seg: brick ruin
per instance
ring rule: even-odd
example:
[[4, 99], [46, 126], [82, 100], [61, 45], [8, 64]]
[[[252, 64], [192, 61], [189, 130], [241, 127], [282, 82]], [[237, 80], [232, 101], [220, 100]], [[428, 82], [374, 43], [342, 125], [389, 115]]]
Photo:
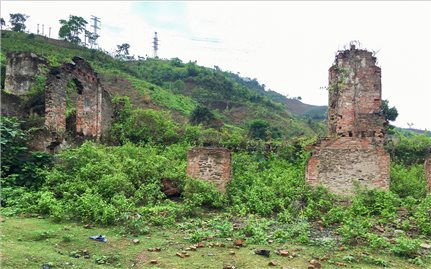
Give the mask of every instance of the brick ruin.
[[76, 105], [76, 133], [77, 135], [99, 139], [104, 132], [110, 125], [110, 120], [112, 116], [112, 112], [109, 95], [103, 88], [97, 75], [86, 61], [79, 57], [74, 57], [72, 63], [65, 64], [61, 67], [51, 69], [48, 75], [46, 86], [45, 99], [45, 126], [50, 132], [58, 134], [66, 132], [66, 104], [67, 94], [66, 90], [69, 82], [73, 81], [77, 92]]
[[425, 173], [425, 177], [427, 184], [427, 188], [428, 192], [431, 192], [431, 148], [430, 151], [425, 159], [424, 166]]
[[[112, 106], [109, 94], [104, 89], [97, 75], [88, 62], [79, 57], [74, 57], [72, 62], [64, 64], [60, 67], [55, 67], [50, 69], [45, 59], [33, 53], [24, 52], [8, 53], [7, 58], [5, 85], [5, 93], [2, 93], [2, 114], [24, 118], [31, 116], [33, 109], [21, 106], [35, 81], [37, 75], [46, 76], [44, 103], [39, 115], [44, 119], [43, 129], [34, 135], [30, 142], [30, 148], [37, 150], [57, 151], [69, 141], [78, 138], [99, 140], [110, 128], [112, 117]], [[67, 102], [77, 103], [72, 126], [66, 126], [66, 116]], [[76, 92], [72, 94], [68, 93], [68, 83], [73, 83]]]
[[29, 52], [16, 52], [12, 53], [7, 53], [7, 65], [5, 77], [5, 90], [10, 92], [12, 94], [18, 96], [26, 95], [28, 92], [32, 84], [34, 83], [36, 76], [41, 74], [41, 68], [47, 64], [47, 62], [44, 58], [40, 57], [33, 53]]
[[371, 52], [365, 50], [357, 49], [352, 45], [349, 50], [341, 51], [336, 56], [334, 65], [329, 69], [329, 85], [328, 90], [329, 94], [328, 115], [328, 137], [319, 142], [314, 148], [306, 169], [306, 181], [312, 185], [325, 185], [331, 192], [348, 195], [353, 193], [355, 180], [363, 187], [389, 189], [389, 171], [390, 157], [383, 147], [385, 139], [385, 127], [387, 123], [381, 112], [381, 70], [376, 64], [376, 59]]
[[231, 170], [231, 154], [229, 150], [224, 148], [206, 147], [202, 147], [200, 148], [194, 148], [189, 151], [187, 157], [187, 175], [192, 178], [205, 180], [214, 184], [221, 192], [225, 192], [227, 183], [232, 179]]

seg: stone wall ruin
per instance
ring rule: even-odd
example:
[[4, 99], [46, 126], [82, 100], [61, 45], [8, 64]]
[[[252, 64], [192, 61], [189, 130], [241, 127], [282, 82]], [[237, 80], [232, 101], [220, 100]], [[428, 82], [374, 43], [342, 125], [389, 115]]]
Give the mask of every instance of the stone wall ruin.
[[103, 88], [96, 73], [95, 73], [87, 61], [79, 57], [74, 57], [72, 62], [65, 64], [61, 67], [51, 69], [48, 75], [46, 87], [45, 100], [45, 126], [51, 133], [64, 133], [66, 130], [66, 110], [67, 86], [70, 81], [74, 82], [77, 93], [76, 104], [76, 134], [81, 136], [99, 139], [102, 135], [109, 127], [112, 116], [112, 112], [109, 95]]
[[[79, 57], [74, 57], [72, 62], [64, 64], [60, 67], [49, 68], [46, 59], [28, 52], [7, 53], [7, 60], [5, 82], [5, 91], [2, 95], [2, 105], [2, 115], [17, 116], [24, 118], [32, 114], [32, 108], [21, 106], [35, 81], [38, 75], [46, 76], [45, 92], [41, 99], [45, 101], [38, 116], [42, 117], [43, 126], [36, 127], [46, 127], [33, 134], [29, 147], [35, 150], [46, 150], [54, 153], [65, 144], [67, 140], [81, 138], [99, 140], [110, 128], [112, 117], [112, 107], [110, 95], [103, 87], [97, 75], [88, 62]], [[73, 126], [66, 126], [66, 119], [67, 101], [76, 106], [73, 119]], [[76, 92], [70, 96], [68, 88], [68, 83], [73, 83]]]
[[19, 96], [26, 95], [34, 82], [37, 75], [41, 74], [41, 68], [47, 65], [47, 61], [42, 57], [40, 57], [33, 53], [29, 52], [13, 52], [7, 54], [7, 61], [5, 79], [5, 90], [11, 93], [11, 94]]
[[352, 45], [350, 49], [337, 53], [334, 65], [329, 70], [328, 138], [322, 140], [314, 148], [306, 169], [306, 179], [309, 184], [314, 185], [322, 184], [334, 193], [349, 195], [353, 193], [355, 180], [361, 187], [389, 189], [389, 172], [390, 156], [383, 148], [385, 137], [385, 129], [386, 121], [381, 112], [381, 70], [376, 64], [376, 58], [369, 51], [357, 49]]
[[231, 170], [231, 154], [229, 150], [223, 148], [207, 147], [203, 147], [201, 148], [195, 148], [191, 149], [188, 153], [187, 160], [187, 175], [195, 179], [202, 179], [212, 183], [222, 192], [225, 192], [227, 183], [232, 179]]
[[424, 166], [425, 173], [425, 177], [427, 184], [427, 188], [428, 192], [431, 192], [431, 150], [430, 148], [430, 152], [425, 159]]

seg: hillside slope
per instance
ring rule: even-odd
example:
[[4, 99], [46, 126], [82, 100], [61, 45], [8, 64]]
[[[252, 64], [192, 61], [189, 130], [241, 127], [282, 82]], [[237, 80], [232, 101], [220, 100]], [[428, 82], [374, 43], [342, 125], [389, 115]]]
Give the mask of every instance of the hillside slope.
[[[326, 131], [321, 121], [325, 119], [325, 107], [317, 107], [304, 104], [298, 100], [289, 99], [278, 93], [265, 90], [256, 79], [242, 78], [231, 72], [223, 71], [217, 67], [213, 69], [200, 66], [193, 62], [183, 63], [178, 57], [169, 60], [148, 58], [143, 60], [124, 61], [116, 59], [102, 51], [74, 45], [67, 42], [56, 40], [30, 34], [2, 31], [1, 39], [2, 43], [1, 49], [2, 69], [3, 75], [7, 52], [30, 51], [46, 58], [51, 66], [58, 66], [62, 63], [71, 61], [72, 57], [79, 56], [87, 60], [99, 74], [103, 85], [112, 96], [128, 96], [135, 107], [170, 111], [176, 120], [180, 122], [186, 122], [192, 110], [198, 105], [206, 106], [227, 126], [234, 126], [245, 130], [251, 120], [260, 119], [269, 123], [271, 127], [277, 129], [283, 138], [301, 135], [313, 135]], [[314, 116], [307, 115], [307, 111], [314, 110]]]

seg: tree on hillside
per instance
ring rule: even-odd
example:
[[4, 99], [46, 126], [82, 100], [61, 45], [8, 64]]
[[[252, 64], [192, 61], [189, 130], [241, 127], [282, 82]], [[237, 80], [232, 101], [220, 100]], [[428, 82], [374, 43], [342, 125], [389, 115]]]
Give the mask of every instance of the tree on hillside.
[[81, 40], [79, 36], [81, 33], [85, 33], [85, 26], [87, 25], [87, 21], [81, 17], [72, 15], [70, 15], [68, 20], [59, 20], [60, 24], [62, 25], [59, 31], [59, 37], [72, 43], [77, 44], [81, 42]]
[[201, 124], [208, 125], [213, 121], [215, 120], [215, 117], [213, 113], [206, 107], [198, 105], [192, 112], [190, 116], [189, 120], [192, 125], [196, 125]]
[[130, 58], [129, 55], [129, 51], [130, 45], [128, 43], [124, 43], [120, 45], [117, 45], [117, 48], [115, 57], [119, 59], [125, 60]]
[[398, 115], [398, 112], [396, 108], [394, 107], [389, 108], [389, 101], [387, 100], [382, 100], [381, 107], [382, 113], [385, 117], [387, 121], [395, 121]]
[[92, 48], [95, 43], [96, 45], [96, 41], [99, 37], [99, 35], [86, 30], [85, 31], [85, 35], [87, 39], [89, 44], [90, 44]]
[[269, 123], [263, 120], [258, 119], [251, 122], [249, 128], [249, 134], [251, 138], [256, 139], [266, 140], [268, 138], [270, 131], [270, 127]]
[[0, 18], [0, 29], [3, 29], [3, 26], [5, 26], [5, 20], [2, 18]]
[[11, 23], [12, 27], [12, 31], [19, 32], [24, 32], [24, 31], [26, 28], [25, 22], [29, 16], [24, 14], [18, 13], [14, 13], [16, 14], [10, 14], [10, 18], [9, 22]]

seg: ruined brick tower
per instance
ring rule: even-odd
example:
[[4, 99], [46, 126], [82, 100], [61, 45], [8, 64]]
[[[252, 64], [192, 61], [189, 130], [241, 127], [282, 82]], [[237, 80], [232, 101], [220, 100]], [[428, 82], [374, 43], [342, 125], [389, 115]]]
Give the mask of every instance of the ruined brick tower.
[[376, 64], [376, 59], [369, 51], [357, 49], [352, 45], [349, 50], [342, 51], [337, 54], [334, 65], [329, 69], [328, 137], [316, 145], [307, 166], [306, 173], [306, 180], [312, 185], [324, 185], [333, 192], [341, 194], [351, 194], [354, 189], [354, 181], [358, 182], [360, 186], [366, 186], [370, 188], [379, 187], [387, 189], [389, 185], [389, 156], [383, 148], [386, 121], [381, 112], [381, 70]]

